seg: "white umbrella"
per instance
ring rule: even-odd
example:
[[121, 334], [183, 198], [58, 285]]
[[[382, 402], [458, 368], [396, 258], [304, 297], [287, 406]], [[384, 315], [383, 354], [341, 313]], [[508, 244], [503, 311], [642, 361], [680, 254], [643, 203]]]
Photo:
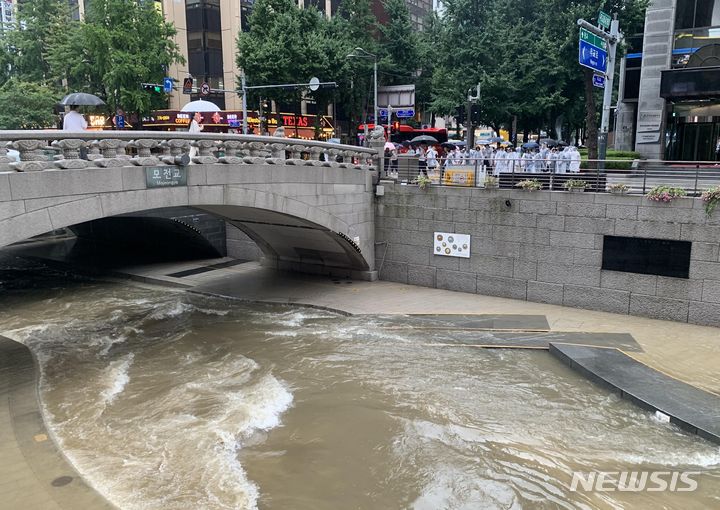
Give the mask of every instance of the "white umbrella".
[[390, 142], [386, 142], [384, 148], [386, 149], [395, 150], [396, 147], [394, 143]]
[[195, 100], [197, 101], [192, 101], [183, 106], [181, 110], [183, 112], [219, 112], [220, 108], [213, 103], [205, 100]]

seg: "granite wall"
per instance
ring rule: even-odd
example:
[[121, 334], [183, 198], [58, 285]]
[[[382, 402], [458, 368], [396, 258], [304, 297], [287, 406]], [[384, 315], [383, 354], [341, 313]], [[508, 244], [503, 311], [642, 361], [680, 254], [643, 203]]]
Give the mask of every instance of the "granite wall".
[[[383, 182], [385, 194], [376, 200], [376, 262], [380, 272], [380, 279], [451, 290], [692, 323], [720, 326], [720, 210], [708, 219], [699, 199], [680, 199], [668, 204], [651, 202], [641, 196], [622, 196], [607, 194], [433, 187], [427, 190]], [[601, 270], [604, 235], [692, 241], [689, 279]], [[451, 258], [433, 254], [433, 233], [437, 231], [471, 235], [471, 259]]]

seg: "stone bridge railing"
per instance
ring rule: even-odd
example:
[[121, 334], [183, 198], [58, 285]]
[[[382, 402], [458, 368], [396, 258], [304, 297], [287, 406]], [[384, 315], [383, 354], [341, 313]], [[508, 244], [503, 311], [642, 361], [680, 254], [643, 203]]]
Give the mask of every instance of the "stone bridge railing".
[[[171, 165], [198, 164], [255, 164], [313, 166], [370, 170], [382, 168], [381, 153], [376, 149], [287, 138], [229, 134], [146, 131], [101, 131], [67, 132], [52, 130], [26, 130], [22, 131], [0, 131], [0, 171], [40, 171], [48, 169], [77, 169], [91, 167], [106, 167]], [[20, 159], [8, 157], [8, 149], [18, 150]]]

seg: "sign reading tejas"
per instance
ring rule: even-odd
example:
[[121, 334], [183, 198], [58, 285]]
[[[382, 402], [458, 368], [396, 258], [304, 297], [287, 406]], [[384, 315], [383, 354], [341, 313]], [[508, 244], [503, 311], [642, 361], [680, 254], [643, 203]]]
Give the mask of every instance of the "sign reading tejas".
[[[159, 110], [143, 118], [143, 125], [150, 128], [155, 127], [163, 128], [184, 127], [190, 126], [191, 114], [174, 110]], [[314, 128], [316, 120], [316, 115], [299, 115], [282, 113], [267, 115], [267, 127], [278, 127], [280, 119], [281, 123], [290, 128]], [[242, 124], [242, 111], [222, 111], [203, 114], [203, 124], [206, 126], [226, 128], [239, 128]], [[331, 116], [320, 116], [320, 128], [324, 130], [330, 130], [334, 129]], [[257, 112], [248, 112], [248, 125], [257, 125], [260, 121]]]

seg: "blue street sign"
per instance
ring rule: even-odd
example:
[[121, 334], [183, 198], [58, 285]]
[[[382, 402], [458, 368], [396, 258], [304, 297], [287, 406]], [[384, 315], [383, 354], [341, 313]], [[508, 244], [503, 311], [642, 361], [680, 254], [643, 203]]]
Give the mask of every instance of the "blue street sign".
[[593, 76], [593, 86], [600, 88], [604, 88], [605, 86], [605, 77], [601, 75], [595, 74]]
[[379, 117], [382, 118], [387, 118], [388, 116], [388, 110], [386, 109], [379, 109], [378, 112]]
[[580, 65], [590, 68], [601, 73], [605, 73], [607, 69], [607, 52], [597, 47], [590, 44], [584, 40], [580, 40], [579, 45], [579, 61]]
[[396, 114], [398, 118], [411, 118], [415, 116], [415, 112], [414, 109], [405, 109], [401, 110], [397, 110]]
[[115, 119], [116, 127], [119, 129], [124, 129], [125, 127], [125, 117], [122, 115], [116, 115]]
[[163, 86], [165, 94], [166, 93], [171, 93], [173, 89], [173, 82], [172, 78], [168, 77], [165, 77], [163, 81]]

